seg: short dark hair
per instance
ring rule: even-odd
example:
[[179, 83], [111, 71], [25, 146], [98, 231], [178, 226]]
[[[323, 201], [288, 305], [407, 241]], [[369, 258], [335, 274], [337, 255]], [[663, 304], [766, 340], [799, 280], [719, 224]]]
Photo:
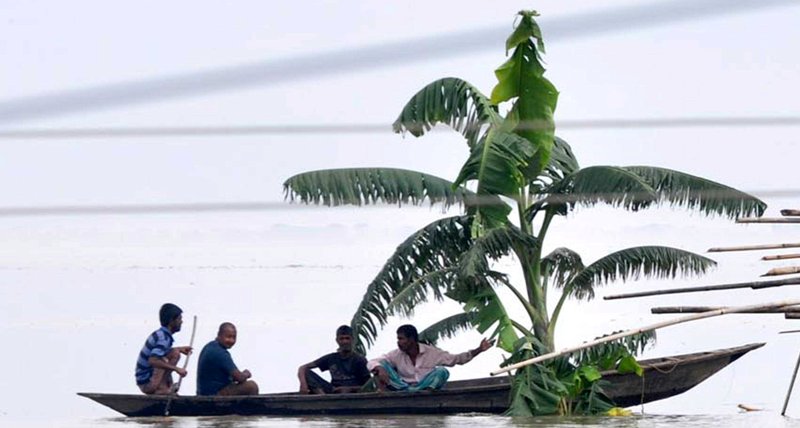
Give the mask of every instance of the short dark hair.
[[418, 331], [413, 325], [407, 324], [405, 325], [401, 325], [397, 330], [397, 334], [401, 334], [407, 338], [411, 339], [415, 342], [419, 342]]
[[337, 328], [336, 332], [336, 336], [345, 335], [353, 336], [353, 330], [350, 326], [346, 325], [342, 325]]
[[166, 303], [161, 306], [159, 313], [160, 324], [165, 327], [172, 321], [176, 318], [181, 315], [182, 309], [176, 305], [171, 303]]
[[234, 324], [229, 322], [222, 322], [224, 323], [220, 324], [217, 335], [221, 335], [223, 331], [227, 328], [231, 328], [235, 330], [236, 330], [236, 328]]

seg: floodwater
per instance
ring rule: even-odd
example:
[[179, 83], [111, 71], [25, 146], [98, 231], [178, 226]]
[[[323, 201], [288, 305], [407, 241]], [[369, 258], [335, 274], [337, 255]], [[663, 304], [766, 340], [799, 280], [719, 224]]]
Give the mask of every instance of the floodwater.
[[56, 420], [49, 424], [31, 421], [6, 425], [22, 428], [37, 426], [55, 426], [69, 428], [85, 428], [98, 426], [116, 428], [297, 428], [351, 428], [362, 427], [385, 428], [453, 428], [467, 427], [510, 428], [661, 428], [691, 427], [764, 428], [800, 427], [800, 421], [773, 413], [752, 412], [732, 415], [636, 415], [624, 417], [550, 417], [514, 418], [492, 415], [414, 416], [370, 417], [313, 417], [293, 418], [271, 417], [242, 417], [238, 416], [193, 418], [161, 417], [157, 418], [106, 418], [79, 420]]
[[[681, 395], [633, 409], [639, 416], [621, 417], [515, 419], [485, 415], [372, 417], [328, 417], [123, 418], [76, 392], [138, 393], [133, 377], [135, 358], [146, 336], [157, 327], [157, 309], [165, 300], [180, 304], [185, 312], [184, 330], [176, 334], [176, 345], [188, 344], [193, 314], [198, 316], [196, 348], [212, 340], [221, 321], [235, 322], [240, 336], [231, 354], [241, 369], [249, 368], [264, 393], [296, 390], [296, 367], [334, 349], [334, 329], [349, 320], [364, 290], [387, 257], [407, 235], [441, 214], [423, 209], [398, 216], [399, 211], [353, 210], [292, 213], [292, 218], [252, 214], [209, 216], [123, 216], [90, 218], [7, 219], [0, 226], [0, 342], [4, 343], [0, 363], [4, 370], [0, 384], [0, 427], [187, 427], [523, 427], [793, 427], [800, 416], [800, 389], [796, 389], [785, 419], [779, 415], [799, 349], [796, 335], [777, 333], [798, 327], [778, 315], [747, 315], [722, 317], [661, 330], [656, 348], [646, 350], [645, 358], [764, 342], [768, 345], [741, 358], [697, 387]], [[620, 216], [618, 225], [610, 221], [599, 231], [578, 216], [570, 220], [577, 225], [576, 233], [552, 231], [551, 239], [582, 252], [590, 260], [619, 248], [656, 242], [700, 252], [720, 242], [719, 236], [730, 236], [728, 242], [745, 242], [746, 233], [735, 226], [698, 219], [676, 223], [667, 212], [635, 216], [641, 226], [631, 232], [630, 217]], [[649, 313], [650, 306], [744, 304], [797, 298], [790, 288], [697, 296], [670, 296], [632, 301], [595, 301], [565, 306], [556, 344], [562, 348], [607, 333], [667, 319]], [[597, 292], [608, 294], [655, 288], [752, 280], [765, 268], [750, 255], [718, 255], [719, 269], [705, 278], [676, 281], [645, 281], [605, 287]], [[502, 352], [493, 348], [467, 365], [451, 369], [451, 380], [486, 376], [502, 362]], [[456, 305], [433, 302], [419, 307], [411, 321], [421, 327], [460, 310]], [[394, 348], [393, 328], [410, 320], [399, 318], [391, 321], [369, 353], [369, 358]], [[458, 352], [477, 346], [481, 335], [471, 332], [439, 344], [443, 349]], [[191, 359], [181, 395], [194, 394], [196, 359]], [[779, 242], [780, 231], [758, 237], [765, 242]], [[761, 408], [761, 412], [739, 413], [738, 404]]]

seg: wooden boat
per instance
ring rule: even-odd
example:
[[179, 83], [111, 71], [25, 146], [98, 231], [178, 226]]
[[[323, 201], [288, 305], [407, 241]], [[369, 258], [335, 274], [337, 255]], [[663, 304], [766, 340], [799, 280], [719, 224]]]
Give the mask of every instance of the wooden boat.
[[[177, 416], [250, 415], [305, 415], [316, 414], [343, 415], [366, 414], [451, 414], [468, 412], [501, 413], [507, 409], [510, 388], [508, 376], [449, 382], [443, 390], [413, 393], [401, 392], [320, 395], [303, 395], [296, 393], [280, 393], [235, 397], [195, 396], [176, 396], [171, 400], [170, 415]], [[611, 384], [604, 389], [619, 407], [633, 406], [670, 397], [687, 391], [751, 350], [762, 347], [764, 342], [737, 347], [640, 361], [645, 371], [643, 378], [633, 374], [621, 374], [615, 371], [604, 372], [602, 377]], [[163, 416], [168, 397], [133, 394], [78, 393], [127, 416]]]

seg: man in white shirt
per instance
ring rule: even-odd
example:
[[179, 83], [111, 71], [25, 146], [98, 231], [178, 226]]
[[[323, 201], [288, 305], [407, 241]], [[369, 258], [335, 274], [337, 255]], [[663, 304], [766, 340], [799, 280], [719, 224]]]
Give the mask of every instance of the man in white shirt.
[[449, 372], [443, 366], [450, 366], [466, 364], [479, 354], [491, 347], [494, 342], [483, 339], [477, 348], [458, 354], [451, 354], [432, 346], [418, 343], [418, 333], [414, 325], [401, 325], [397, 331], [397, 341], [398, 349], [391, 351], [380, 357], [369, 361], [367, 367], [376, 376], [378, 390], [382, 391], [386, 389], [397, 390], [417, 391], [427, 389], [435, 390], [443, 387], [449, 376]]

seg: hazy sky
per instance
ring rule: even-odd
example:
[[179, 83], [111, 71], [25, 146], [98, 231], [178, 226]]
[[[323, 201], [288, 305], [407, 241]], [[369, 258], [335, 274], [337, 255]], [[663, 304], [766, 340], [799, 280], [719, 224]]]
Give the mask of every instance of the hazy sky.
[[[505, 60], [503, 43], [519, 9], [538, 9], [547, 47], [547, 75], [561, 92], [556, 120], [764, 117], [800, 117], [800, 59], [798, 54], [800, 6], [753, 10], [638, 29], [637, 20], [618, 23], [619, 31], [572, 30], [572, 38], [548, 40], [548, 25], [568, 30], [571, 16], [608, 18], [614, 8], [637, 4], [646, 19], [646, 2], [500, 2], [269, 2], [89, 2], [5, 1], [0, 4], [0, 111], [32, 97], [86, 89], [102, 100], [100, 88], [127, 82], [142, 82], [252, 64], [298, 64], [275, 82], [180, 98], [0, 123], [0, 132], [15, 129], [386, 124], [386, 132], [340, 134], [46, 139], [0, 138], [0, 207], [100, 204], [157, 204], [207, 202], [281, 202], [283, 180], [296, 173], [312, 169], [357, 166], [391, 166], [418, 170], [453, 179], [467, 156], [466, 145], [457, 133], [437, 132], [419, 140], [390, 133], [390, 125], [406, 101], [422, 86], [442, 76], [461, 76], [488, 94], [495, 83], [493, 70]], [[240, 355], [257, 375], [264, 372], [266, 392], [294, 388], [293, 368], [333, 346], [327, 324], [348, 320], [361, 291], [403, 237], [439, 214], [434, 210], [274, 210], [248, 215], [197, 214], [153, 216], [6, 218], [0, 224], [0, 339], [32, 341], [38, 362], [59, 373], [49, 390], [56, 401], [79, 389], [131, 392], [133, 356], [155, 321], [153, 299], [179, 299], [206, 320], [201, 345], [223, 319], [242, 319]], [[800, 149], [796, 142], [798, 127], [731, 127], [644, 129], [557, 129], [557, 133], [571, 143], [581, 164], [652, 165], [675, 168], [761, 194], [775, 216], [780, 208], [800, 208], [800, 186], [794, 178]], [[586, 210], [572, 217], [574, 227], [558, 235], [592, 259], [612, 249], [641, 242], [669, 244], [700, 252], [712, 245], [794, 241], [793, 226], [745, 226], [660, 210], [637, 217], [602, 208], [592, 215]], [[427, 37], [452, 42], [453, 33], [467, 37], [475, 30], [497, 35], [494, 50], [475, 42], [477, 52], [400, 64], [333, 68], [336, 53], [383, 45], [410, 47], [412, 58], [414, 45], [399, 42]], [[786, 323], [760, 324], [760, 319], [738, 340], [709, 328], [693, 337], [662, 335], [665, 352], [685, 352], [764, 339]], [[769, 267], [752, 256], [719, 257], [719, 270], [706, 282], [753, 280]], [[650, 302], [604, 306], [598, 301], [591, 311], [618, 328], [649, 319]], [[74, 347], [80, 336], [70, 328], [98, 337], [106, 360], [102, 381], [65, 373], [91, 373], [95, 350]], [[584, 337], [585, 320], [565, 324], [564, 346], [607, 332], [602, 323]], [[258, 336], [266, 324], [290, 353], [279, 360], [253, 358], [270, 352], [269, 339]], [[244, 306], [224, 306], [210, 288], [228, 278]], [[769, 294], [734, 294], [731, 304], [797, 296], [791, 289]], [[69, 355], [67, 366], [37, 343], [55, 339]], [[771, 369], [784, 376], [793, 362], [795, 347], [783, 338], [785, 361]], [[13, 400], [0, 414], [29, 415], [35, 410]], [[283, 288], [251, 291], [254, 284], [275, 284]], [[495, 368], [499, 356], [484, 360], [482, 370]], [[472, 346], [475, 336], [451, 347]], [[64, 406], [90, 406], [72, 399]], [[297, 343], [315, 343], [308, 349], [297, 349]], [[7, 353], [0, 361], [4, 367], [12, 363]]]
[[[388, 4], [324, 2], [302, 7], [286, 3], [251, 3], [234, 7], [212, 3], [129, 3], [81, 2], [74, 4], [11, 1], [0, 4], [3, 66], [0, 107], [28, 97], [226, 68], [314, 55], [425, 37], [467, 33], [471, 30], [511, 30], [517, 9], [538, 8], [548, 48], [547, 75], [561, 91], [556, 119], [788, 116], [799, 114], [795, 96], [799, 79], [795, 54], [797, 6], [757, 10], [626, 31], [626, 22], [618, 22], [619, 31], [549, 42], [547, 38], [550, 19], [563, 28], [573, 13], [584, 22], [589, 11], [584, 2], [507, 2], [491, 9], [478, 2], [436, 2], [421, 9], [409, 4]], [[99, 127], [206, 126], [386, 123], [387, 131], [381, 134], [278, 135], [215, 137], [32, 140], [2, 139], [0, 187], [6, 205], [280, 200], [280, 183], [293, 173], [314, 168], [369, 165], [403, 166], [453, 178], [467, 151], [458, 134], [443, 133], [417, 141], [390, 134], [388, 126], [411, 95], [428, 82], [443, 76], [459, 76], [489, 93], [494, 83], [493, 70], [504, 61], [502, 31], [497, 31], [496, 49], [443, 59], [325, 74], [326, 61], [304, 65], [322, 72], [315, 78], [293, 80], [186, 98], [0, 124], [1, 129]], [[780, 174], [792, 168], [792, 127], [714, 129], [560, 130], [558, 134], [572, 143], [583, 165], [599, 163], [668, 165], [748, 189], [793, 187]], [[595, 7], [604, 19], [625, 2], [606, 2]], [[647, 7], [637, 10], [647, 20]]]

